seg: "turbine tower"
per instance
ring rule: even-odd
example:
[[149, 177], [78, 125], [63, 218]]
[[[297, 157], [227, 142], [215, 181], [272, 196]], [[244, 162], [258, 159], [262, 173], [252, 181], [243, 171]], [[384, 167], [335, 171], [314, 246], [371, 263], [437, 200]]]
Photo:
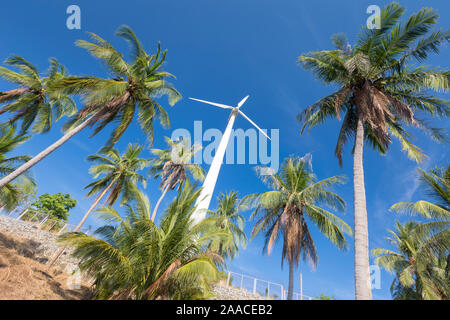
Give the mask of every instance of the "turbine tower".
[[234, 107], [226, 105], [193, 98], [189, 98], [189, 99], [212, 105], [218, 107], [231, 110], [227, 126], [217, 149], [209, 170], [207, 175], [203, 183], [202, 190], [196, 202], [196, 209], [192, 216], [192, 221], [196, 224], [205, 218], [214, 190], [218, 176], [229, 140], [234, 122], [238, 114], [240, 114], [246, 119], [266, 137], [270, 140], [267, 134], [248, 117], [240, 109], [249, 96], [247, 95]]

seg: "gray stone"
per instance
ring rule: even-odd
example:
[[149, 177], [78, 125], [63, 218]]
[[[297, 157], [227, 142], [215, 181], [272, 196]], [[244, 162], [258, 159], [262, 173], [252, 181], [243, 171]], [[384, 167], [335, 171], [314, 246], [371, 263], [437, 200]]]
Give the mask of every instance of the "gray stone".
[[[50, 232], [41, 230], [31, 223], [6, 216], [7, 215], [0, 214], [0, 232], [6, 232], [28, 241], [30, 245], [30, 248], [33, 252], [33, 258], [38, 261], [45, 264], [61, 247], [56, 240], [57, 236]], [[55, 264], [56, 268], [62, 271], [70, 274], [77, 268], [79, 261], [70, 255], [72, 249], [68, 248]]]
[[258, 294], [254, 294], [244, 289], [235, 288], [233, 287], [229, 287], [218, 285], [217, 285], [212, 288], [213, 292], [217, 295], [210, 300], [268, 300], [268, 298]]

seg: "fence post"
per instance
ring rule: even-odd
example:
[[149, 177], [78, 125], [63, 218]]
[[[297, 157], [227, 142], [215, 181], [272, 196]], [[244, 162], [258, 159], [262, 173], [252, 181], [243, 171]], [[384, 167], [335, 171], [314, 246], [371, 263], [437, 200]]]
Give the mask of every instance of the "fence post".
[[241, 283], [240, 288], [243, 289], [243, 282], [244, 276], [245, 275], [241, 274]]
[[38, 212], [36, 210], [36, 212], [31, 218], [29, 221], [32, 223], [33, 223], [33, 219], [37, 216]]
[[254, 279], [253, 294], [257, 294], [256, 293], [257, 280], [255, 277]]
[[302, 277], [302, 272], [300, 272], [300, 300], [303, 300], [303, 292]]
[[64, 229], [65, 228], [67, 227], [67, 222], [59, 231], [57, 234], [58, 235], [62, 234], [61, 233]]
[[228, 271], [227, 282], [227, 287], [231, 286], [230, 285], [231, 273], [232, 272]]
[[269, 293], [270, 289], [270, 282], [267, 282], [267, 298], [271, 297], [270, 296], [270, 291]]
[[49, 219], [49, 215], [48, 215], [38, 224], [38, 228], [42, 226], [44, 222], [45, 222]]
[[20, 220], [22, 219], [20, 218], [28, 212], [28, 209], [25, 209], [18, 217], [17, 219]]
[[49, 231], [49, 233], [58, 222], [58, 220], [55, 220], [54, 224], [46, 231]]

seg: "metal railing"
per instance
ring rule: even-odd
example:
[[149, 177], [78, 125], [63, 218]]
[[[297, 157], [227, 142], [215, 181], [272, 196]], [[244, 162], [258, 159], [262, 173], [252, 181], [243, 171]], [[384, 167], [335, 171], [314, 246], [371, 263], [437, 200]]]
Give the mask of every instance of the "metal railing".
[[[282, 284], [281, 284], [247, 275], [231, 271], [227, 271], [227, 278], [226, 287], [232, 287], [247, 291], [256, 295], [260, 295], [269, 299], [280, 300], [287, 300], [287, 291]], [[293, 297], [294, 300], [313, 300], [314, 298], [307, 295], [294, 292]]]
[[[32, 224], [41, 230], [50, 232], [54, 234], [59, 235], [63, 233], [73, 231], [76, 227], [76, 225], [70, 224], [58, 219], [52, 218], [51, 216], [37, 210], [31, 209], [26, 209], [22, 211], [16, 210], [6, 213], [3, 211], [0, 212], [1, 213], [8, 216], [8, 217], [23, 221]], [[79, 231], [87, 234], [91, 234], [92, 232], [90, 227], [82, 227]]]

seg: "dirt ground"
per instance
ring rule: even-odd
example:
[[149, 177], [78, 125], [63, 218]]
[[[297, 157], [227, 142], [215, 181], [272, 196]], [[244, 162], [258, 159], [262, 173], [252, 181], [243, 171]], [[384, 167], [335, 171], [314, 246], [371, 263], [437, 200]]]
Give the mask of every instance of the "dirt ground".
[[35, 257], [35, 246], [31, 241], [20, 239], [8, 233], [0, 233], [0, 300], [81, 300], [90, 299], [92, 293], [87, 285], [82, 283], [79, 288], [71, 287], [72, 281], [70, 275], [57, 270], [48, 270], [45, 265], [39, 262]]

